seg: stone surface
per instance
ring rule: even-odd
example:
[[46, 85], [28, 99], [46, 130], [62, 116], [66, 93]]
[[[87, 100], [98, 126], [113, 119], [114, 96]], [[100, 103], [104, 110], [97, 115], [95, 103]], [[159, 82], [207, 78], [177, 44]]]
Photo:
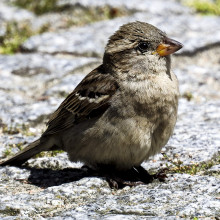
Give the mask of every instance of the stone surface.
[[[219, 212], [220, 202], [218, 198], [219, 192], [219, 180], [214, 177], [204, 176], [192, 176], [185, 174], [181, 175], [179, 174], [169, 175], [166, 183], [161, 183], [156, 181], [146, 186], [140, 186], [133, 188], [126, 187], [123, 190], [113, 191], [108, 188], [106, 182], [100, 179], [92, 178], [82, 178], [75, 182], [68, 183], [68, 180], [61, 185], [55, 185], [45, 189], [37, 187], [43, 180], [48, 178], [48, 184], [53, 180], [53, 174], [57, 175], [56, 171], [49, 173], [43, 170], [21, 170], [17, 168], [9, 167], [0, 169], [2, 183], [7, 182], [7, 188], [11, 192], [0, 196], [1, 203], [0, 206], [0, 213], [16, 213], [21, 216], [28, 218], [37, 218], [43, 213], [43, 218], [58, 217], [54, 219], [72, 217], [79, 219], [91, 219], [91, 217], [95, 219], [118, 219], [123, 218], [136, 219], [155, 218], [174, 217], [186, 218], [201, 217], [205, 216], [213, 219], [218, 216]], [[29, 184], [26, 179], [33, 182], [36, 177], [41, 181]], [[71, 173], [74, 173], [81, 176], [77, 169]], [[0, 190], [4, 192], [4, 185]]]
[[30, 12], [26, 10], [19, 8], [7, 5], [7, 2], [1, 0], [0, 3], [0, 21], [14, 21], [19, 22], [27, 20], [29, 21], [33, 19], [34, 17], [33, 13]]
[[[51, 93], [49, 98], [45, 92], [46, 88], [51, 86], [57, 80], [83, 67], [88, 66], [97, 61], [97, 59], [93, 58], [79, 57], [71, 58], [67, 56], [53, 56], [45, 54], [17, 54], [13, 56], [7, 55], [0, 55], [0, 75], [1, 73], [0, 90], [1, 95], [0, 98], [2, 104], [1, 106], [0, 117], [4, 123], [12, 123], [12, 122], [20, 124], [29, 121], [34, 121], [43, 115], [47, 115], [53, 111], [54, 111], [63, 98], [57, 90], [56, 96]], [[74, 78], [70, 83], [68, 92], [74, 89], [79, 80]]]
[[104, 48], [109, 36], [112, 34], [123, 24], [137, 20], [142, 21], [146, 21], [162, 29], [170, 36], [178, 40], [184, 44], [184, 48], [178, 53], [192, 53], [199, 49], [212, 44], [219, 43], [220, 35], [220, 30], [219, 25], [220, 21], [220, 17], [212, 17], [196, 16], [188, 13], [187, 16], [179, 15], [171, 15], [168, 17], [163, 14], [159, 16], [148, 13], [137, 13], [132, 16], [120, 18], [108, 21], [102, 21], [79, 28], [75, 28], [72, 30], [62, 31], [55, 33], [48, 32], [41, 35], [31, 37], [31, 38], [22, 45], [25, 50], [52, 53], [67, 53], [91, 56], [100, 56], [103, 54]]
[[1, 0], [0, 3], [0, 37], [4, 36], [6, 33], [6, 27], [7, 23], [20, 22], [29, 22], [34, 19], [35, 16], [30, 12], [20, 8], [14, 7], [7, 5], [7, 2]]
[[145, 1], [141, 0], [132, 0], [128, 1], [118, 0], [105, 0], [101, 1], [97, 0], [92, 1], [92, 2], [88, 0], [59, 0], [58, 3], [60, 5], [67, 5], [76, 6], [80, 5], [84, 7], [101, 7], [108, 5], [117, 8], [125, 7], [129, 10], [136, 11], [146, 11], [146, 12], [159, 15], [165, 12], [169, 15], [174, 14], [182, 14], [187, 13], [191, 11], [189, 8], [185, 7], [177, 2], [172, 0], [167, 2], [166, 4], [161, 0], [154, 1], [146, 0]]
[[179, 155], [179, 159], [185, 163], [193, 163], [207, 161], [220, 154], [220, 138], [218, 134], [220, 131], [219, 114], [218, 110], [220, 106], [220, 102], [211, 101], [204, 103], [195, 103], [182, 100], [181, 102], [180, 100], [178, 119], [174, 133], [172, 138], [167, 145], [167, 147], [169, 150], [169, 157], [172, 157], [172, 155]]
[[[121, 24], [136, 20], [140, 20], [149, 22], [164, 30], [167, 34], [183, 43], [184, 47], [173, 60], [173, 68], [179, 79], [181, 97], [179, 106], [178, 119], [173, 136], [160, 154], [143, 163], [143, 167], [154, 173], [164, 168], [169, 168], [168, 177], [165, 182], [154, 181], [150, 184], [131, 188], [127, 187], [117, 191], [110, 189], [104, 178], [89, 177], [84, 169], [80, 169], [83, 164], [70, 162], [66, 153], [59, 153], [53, 157], [47, 156], [29, 159], [24, 167], [0, 167], [0, 219], [7, 219], [107, 219], [151, 219], [155, 220], [164, 219], [218, 219], [220, 211], [219, 189], [220, 185], [219, 177], [220, 125], [220, 40], [219, 17], [198, 15], [176, 1], [145, 1], [137, 0], [126, 1], [114, 0], [95, 1], [59, 0], [58, 4], [92, 8], [108, 5], [117, 8], [125, 8], [132, 11], [133, 15], [94, 23], [85, 26], [58, 31], [59, 26], [56, 21], [61, 19], [62, 24], [63, 14], [51, 13], [36, 17], [28, 11], [9, 6], [7, 1], [0, 1], [0, 25], [13, 20], [20, 22], [27, 19], [37, 29], [49, 22], [53, 31], [32, 37], [23, 44], [23, 49], [34, 51], [33, 53], [23, 53], [11, 55], [0, 55], [0, 159], [18, 152], [20, 147], [29, 143], [38, 138], [45, 128], [44, 122], [48, 120], [49, 115], [74, 88], [87, 73], [100, 64], [103, 51], [108, 38]], [[201, 167], [209, 163], [209, 168], [204, 166], [193, 176], [193, 166]], [[4, 26], [0, 26], [0, 36], [4, 34]]]

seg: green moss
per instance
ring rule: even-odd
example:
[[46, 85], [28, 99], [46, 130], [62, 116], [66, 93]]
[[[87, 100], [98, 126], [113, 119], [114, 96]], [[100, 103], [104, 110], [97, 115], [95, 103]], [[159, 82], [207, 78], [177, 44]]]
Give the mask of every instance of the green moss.
[[24, 23], [12, 22], [6, 24], [6, 31], [5, 35], [0, 37], [0, 53], [7, 54], [12, 54], [19, 51], [19, 48], [22, 43], [29, 37], [33, 34], [28, 23]]
[[212, 0], [214, 1], [208, 0], [186, 0], [185, 3], [189, 6], [195, 8], [196, 11], [202, 14], [207, 15], [220, 15], [220, 0]]
[[20, 47], [22, 43], [30, 37], [36, 34], [42, 33], [47, 30], [47, 27], [46, 26], [42, 26], [38, 31], [33, 31], [29, 22], [12, 22], [5, 24], [5, 34], [2, 36], [0, 36], [0, 54], [13, 54], [20, 51]]
[[121, 9], [108, 6], [104, 6], [106, 7], [100, 7], [82, 8], [84, 7], [73, 8], [70, 12], [68, 17], [67, 15], [67, 27], [74, 26], [80, 26], [91, 23], [103, 20], [111, 19], [131, 14], [128, 10], [120, 8]]
[[16, 216], [20, 214], [20, 210], [15, 208], [9, 207], [4, 208], [6, 209], [0, 210], [0, 213], [6, 216]]
[[24, 149], [24, 143], [20, 143], [16, 144], [10, 144], [8, 145], [3, 153], [3, 157], [8, 157], [13, 155], [12, 150], [13, 148], [17, 148], [19, 151], [23, 149]]
[[3, 157], [8, 157], [14, 154], [12, 154], [12, 149], [9, 145], [7, 148], [3, 153]]
[[2, 133], [12, 135], [20, 133], [19, 129], [15, 127], [11, 127], [13, 126], [9, 127], [5, 125], [2, 127]]
[[[10, 144], [7, 146], [6, 147], [5, 151], [3, 151], [3, 156], [4, 158], [9, 157], [14, 155], [14, 153], [13, 149], [17, 148], [17, 151], [21, 151], [22, 150], [26, 147], [25, 144], [26, 143], [18, 143], [16, 144]], [[48, 157], [53, 157], [60, 153], [61, 153], [65, 152], [61, 150], [56, 150], [52, 151], [44, 151], [34, 156], [33, 158]]]
[[60, 5], [58, 4], [58, 0], [40, 0], [36, 1], [30, 0], [13, 0], [13, 4], [17, 6], [28, 10], [31, 11], [37, 15], [40, 15], [51, 12], [65, 12], [68, 16], [65, 18], [69, 24], [70, 25], [78, 25], [87, 24], [92, 22], [101, 20], [106, 19], [112, 19], [116, 17], [123, 16], [132, 13], [124, 8], [125, 9], [112, 7], [111, 6], [97, 7], [85, 7], [78, 5]]
[[[80, 26], [94, 22], [102, 20], [111, 19], [117, 17], [127, 15], [132, 13], [125, 9], [120, 9], [108, 6], [102, 7], [84, 8], [86, 7], [75, 6], [77, 7], [72, 7], [62, 8], [65, 12], [63, 21], [61, 22], [63, 26], [60, 28], [68, 28], [74, 26]], [[43, 25], [40, 29], [34, 31], [31, 27], [31, 23], [22, 21], [24, 22], [11, 22], [5, 24], [5, 32], [4, 36], [0, 36], [0, 54], [13, 54], [21, 50], [21, 45], [29, 38], [34, 35], [43, 33], [47, 31], [54, 31], [53, 24], [47, 24]], [[34, 13], [39, 15], [48, 12], [54, 11], [56, 12], [61, 10], [61, 8], [57, 7], [56, 0], [41, 0], [37, 1], [27, 0], [14, 0], [14, 4], [20, 7], [25, 8], [34, 12]]]
[[41, 15], [45, 13], [52, 12], [60, 11], [64, 10], [64, 7], [57, 4], [58, 0], [39, 0], [35, 1], [31, 0], [14, 0], [13, 3], [15, 5], [19, 7], [24, 8], [30, 11], [31, 11], [37, 15]]
[[30, 130], [29, 126], [25, 124], [20, 124], [22, 125], [10, 126], [11, 127], [4, 125], [2, 128], [2, 133], [12, 135], [21, 133], [22, 135], [29, 136], [34, 136], [34, 133], [30, 131]]
[[70, 94], [67, 92], [63, 91], [59, 91], [58, 93], [59, 97], [65, 97], [65, 98]]
[[60, 153], [61, 153], [65, 152], [61, 150], [55, 150], [51, 151], [43, 151], [33, 157], [33, 158], [48, 157], [53, 157]]
[[188, 100], [189, 101], [191, 101], [193, 98], [193, 96], [191, 92], [186, 92], [181, 96], [184, 98]]
[[213, 166], [220, 163], [220, 156], [216, 157], [216, 159], [205, 162], [200, 163], [196, 163], [188, 165], [183, 165], [183, 162], [177, 158], [173, 159], [169, 159], [167, 155], [164, 153], [163, 155], [165, 160], [167, 160], [172, 164], [171, 166], [167, 164], [166, 164], [169, 173], [184, 173], [192, 175], [194, 175], [200, 172], [205, 171], [209, 169]]
[[[51, 12], [65, 12], [69, 11], [74, 16], [80, 12], [80, 18], [83, 18], [83, 16], [86, 18], [90, 17], [90, 20], [99, 20], [101, 16], [110, 19], [117, 17], [122, 15], [122, 10], [120, 9], [108, 6], [102, 7], [93, 8], [89, 7], [84, 7], [77, 5], [71, 6], [73, 5], [64, 5], [58, 4], [58, 0], [40, 0], [36, 1], [30, 0], [13, 0], [13, 4], [17, 6], [28, 10], [31, 11], [37, 15], [40, 15]], [[79, 20], [79, 18], [76, 19]]]

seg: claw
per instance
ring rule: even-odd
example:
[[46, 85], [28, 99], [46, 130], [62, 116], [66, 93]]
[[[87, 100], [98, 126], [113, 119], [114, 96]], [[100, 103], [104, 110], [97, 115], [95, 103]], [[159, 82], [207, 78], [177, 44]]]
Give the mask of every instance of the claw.
[[169, 169], [165, 168], [160, 170], [155, 174], [153, 175], [154, 179], [158, 179], [160, 182], [164, 182], [167, 177], [166, 172], [166, 171]]
[[132, 169], [124, 171], [120, 171], [113, 169], [109, 168], [102, 168], [99, 170], [94, 170], [87, 166], [83, 166], [82, 168], [89, 176], [104, 177], [108, 183], [110, 187], [110, 188], [117, 189], [121, 189], [127, 186], [131, 186], [129, 187], [135, 186], [152, 183], [151, 182], [155, 179], [159, 179], [159, 181], [165, 181], [166, 176], [167, 177], [164, 169], [153, 175], [150, 175], [142, 166], [134, 167]]

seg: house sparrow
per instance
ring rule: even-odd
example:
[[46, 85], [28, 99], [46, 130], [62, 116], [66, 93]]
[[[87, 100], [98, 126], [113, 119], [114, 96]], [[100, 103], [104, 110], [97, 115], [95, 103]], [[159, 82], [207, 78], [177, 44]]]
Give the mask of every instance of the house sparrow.
[[[23, 150], [10, 159], [3, 162], [0, 165], [20, 165], [39, 152], [57, 149], [61, 149], [67, 152], [70, 160], [83, 162], [94, 170], [108, 172], [105, 170], [112, 170], [106, 176], [113, 186], [120, 184], [135, 185], [135, 182], [147, 182], [148, 175], [144, 176], [146, 171], [139, 165], [151, 156], [159, 153], [161, 149], [168, 141], [173, 131], [177, 118], [178, 98], [179, 94], [177, 78], [171, 70], [171, 62], [170, 55], [182, 48], [182, 44], [167, 37], [165, 33], [153, 26], [147, 23], [137, 21], [123, 25], [110, 38], [106, 46], [102, 64], [87, 75], [67, 98], [63, 101], [59, 107], [52, 115], [48, 123], [48, 127], [39, 139], [32, 143]], [[140, 175], [133, 182], [127, 176]]]

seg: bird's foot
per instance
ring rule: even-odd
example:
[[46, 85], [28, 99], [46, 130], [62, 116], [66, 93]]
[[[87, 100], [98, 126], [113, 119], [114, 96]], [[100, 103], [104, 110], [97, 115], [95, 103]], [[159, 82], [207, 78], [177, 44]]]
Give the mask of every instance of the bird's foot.
[[139, 167], [134, 167], [131, 169], [127, 171], [122, 172], [118, 172], [118, 171], [112, 175], [112, 173], [106, 175], [105, 177], [111, 188], [120, 189], [125, 187], [126, 186], [134, 186], [152, 183], [154, 179], [158, 179], [160, 182], [164, 182], [167, 177], [166, 173], [167, 169], [163, 169], [159, 170], [156, 174], [150, 175], [147, 170], [146, 170], [141, 166], [137, 166]]
[[153, 176], [154, 179], [158, 179], [160, 182], [164, 182], [167, 177], [166, 172], [166, 171], [169, 169], [165, 168], [160, 170], [155, 174]]
[[139, 167], [134, 167], [129, 170], [125, 171], [117, 171], [113, 173], [113, 175], [111, 174], [107, 176], [106, 177], [107, 180], [111, 188], [113, 188], [120, 189], [125, 187], [126, 186], [135, 186], [139, 185], [148, 184], [152, 182], [154, 178], [154, 176], [149, 174], [142, 166], [137, 166]]
[[117, 189], [121, 189], [127, 186], [134, 186], [146, 184], [150, 183], [154, 180], [153, 179], [157, 178], [157, 174], [153, 175], [150, 175], [144, 168], [140, 166], [131, 168], [131, 169], [124, 171], [120, 171], [107, 167], [109, 168], [102, 168], [98, 170], [94, 170], [87, 166], [83, 166], [82, 168], [86, 171], [89, 176], [97, 176], [106, 178], [107, 182], [108, 182], [110, 187], [113, 188]]
[[120, 177], [116, 176], [112, 177], [114, 176], [107, 176], [105, 177], [109, 185], [112, 189], [121, 189], [127, 186], [133, 187], [131, 186], [136, 186], [140, 185], [145, 184], [144, 182], [140, 181], [133, 181], [132, 179], [132, 181], [124, 179]]

